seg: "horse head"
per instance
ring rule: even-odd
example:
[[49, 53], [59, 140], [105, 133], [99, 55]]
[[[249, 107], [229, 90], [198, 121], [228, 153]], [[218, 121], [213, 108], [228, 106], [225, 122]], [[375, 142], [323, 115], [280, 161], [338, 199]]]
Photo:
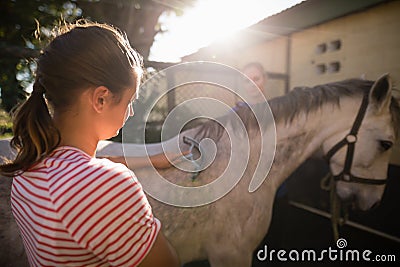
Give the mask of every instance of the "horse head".
[[385, 187], [391, 151], [396, 139], [399, 126], [400, 114], [400, 109], [398, 104], [392, 96], [392, 83], [389, 75], [384, 75], [373, 84], [370, 90], [364, 93], [362, 102], [359, 108], [351, 129], [344, 132], [340, 132], [329, 138], [323, 144], [323, 151], [329, 161], [330, 168], [333, 175], [336, 192], [340, 199], [351, 203], [361, 210], [367, 210], [377, 205], [381, 200]]

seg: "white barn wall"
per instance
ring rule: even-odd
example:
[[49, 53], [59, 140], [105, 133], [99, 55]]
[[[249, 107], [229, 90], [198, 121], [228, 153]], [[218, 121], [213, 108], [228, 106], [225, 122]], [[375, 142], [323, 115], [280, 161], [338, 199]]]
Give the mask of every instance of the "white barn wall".
[[[278, 36], [273, 39], [252, 45], [237, 51], [228, 46], [209, 47], [189, 56], [185, 57], [185, 61], [198, 60], [211, 60], [229, 65], [240, 69], [249, 62], [254, 61], [260, 62], [267, 72], [289, 74], [289, 84], [290, 90], [296, 86], [311, 86], [351, 78], [362, 78], [374, 80], [384, 73], [390, 73], [395, 85], [400, 83], [400, 0], [385, 3], [360, 11], [293, 33], [288, 36]], [[281, 80], [270, 79], [266, 85], [266, 97], [272, 97], [283, 95], [285, 91], [285, 83]], [[320, 53], [316, 52], [318, 45], [324, 43], [329, 47], [330, 41], [341, 40], [341, 46], [339, 50]], [[328, 67], [331, 62], [340, 62], [340, 69], [336, 72], [327, 71], [319, 75], [316, 69], [318, 64], [324, 64]], [[391, 161], [395, 164], [400, 165], [400, 142], [397, 143]], [[287, 59], [288, 53], [288, 43], [290, 43], [289, 60]]]
[[[385, 3], [364, 11], [351, 14], [310, 28], [296, 33], [292, 34], [292, 40], [290, 80], [292, 86], [303, 85], [312, 85], [334, 81], [342, 79], [358, 77], [364, 77], [367, 79], [377, 79], [381, 74], [389, 72], [395, 81], [400, 81], [400, 37], [399, 33], [400, 27], [400, 21], [398, 17], [400, 13], [400, 1]], [[334, 61], [338, 61], [342, 64], [340, 71], [336, 73], [317, 74], [315, 65], [323, 63], [328, 64]], [[316, 48], [318, 44], [330, 42], [334, 40], [341, 40], [342, 46], [340, 50], [321, 54], [316, 54]]]

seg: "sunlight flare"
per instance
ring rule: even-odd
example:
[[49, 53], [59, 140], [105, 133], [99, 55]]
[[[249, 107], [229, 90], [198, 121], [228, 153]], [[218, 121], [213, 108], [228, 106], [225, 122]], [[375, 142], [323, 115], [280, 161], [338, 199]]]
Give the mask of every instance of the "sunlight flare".
[[149, 60], [162, 61], [179, 62], [182, 56], [192, 53], [216, 40], [222, 40], [237, 31], [256, 23], [265, 18], [281, 11], [302, 1], [300, 0], [271, 1], [259, 0], [235, 1], [227, 0], [198, 0], [197, 4], [192, 8], [185, 10], [183, 16], [178, 16], [173, 12], [166, 12], [160, 16], [159, 21], [165, 31], [156, 35], [153, 45], [150, 52]]

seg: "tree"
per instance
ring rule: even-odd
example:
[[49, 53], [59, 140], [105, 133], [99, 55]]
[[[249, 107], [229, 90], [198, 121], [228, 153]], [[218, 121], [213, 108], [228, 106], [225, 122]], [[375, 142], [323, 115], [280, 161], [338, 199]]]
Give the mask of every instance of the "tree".
[[188, 5], [193, 5], [196, 0], [94, 0], [46, 0], [25, 1], [19, 0], [2, 0], [0, 4], [0, 66], [2, 70], [0, 81], [2, 107], [8, 111], [12, 109], [26, 95], [23, 86], [33, 77], [28, 75], [34, 70], [34, 65], [26, 64], [26, 60], [31, 60], [38, 56], [42, 44], [32, 35], [38, 27], [36, 22], [39, 22], [39, 31], [45, 35], [49, 28], [62, 18], [69, 21], [82, 17], [95, 21], [109, 23], [118, 27], [126, 32], [133, 45], [146, 60], [155, 36], [162, 29], [157, 20], [163, 12], [169, 10], [181, 13]]
[[32, 37], [38, 25], [36, 21], [40, 22], [40, 25], [53, 25], [54, 22], [61, 17], [68, 19], [73, 19], [80, 15], [80, 9], [70, 2], [63, 0], [33, 1], [9, 0], [11, 1], [0, 1], [0, 8], [1, 12], [0, 21], [0, 67], [2, 71], [0, 79], [2, 106], [6, 111], [10, 111], [26, 94], [22, 86], [17, 79], [17, 73], [24, 68], [29, 67], [29, 65], [24, 65], [25, 60], [30, 60], [38, 56], [40, 47], [39, 41]]

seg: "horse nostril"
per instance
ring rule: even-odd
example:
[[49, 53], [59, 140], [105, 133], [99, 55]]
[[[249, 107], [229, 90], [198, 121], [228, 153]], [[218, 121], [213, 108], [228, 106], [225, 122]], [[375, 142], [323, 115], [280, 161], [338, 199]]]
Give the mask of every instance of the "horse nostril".
[[382, 201], [378, 201], [372, 205], [370, 209], [370, 210], [374, 210], [378, 208], [381, 202]]
[[344, 205], [351, 205], [355, 202], [356, 198], [357, 197], [353, 194], [348, 194], [350, 195], [343, 196], [339, 196], [341, 200]]

